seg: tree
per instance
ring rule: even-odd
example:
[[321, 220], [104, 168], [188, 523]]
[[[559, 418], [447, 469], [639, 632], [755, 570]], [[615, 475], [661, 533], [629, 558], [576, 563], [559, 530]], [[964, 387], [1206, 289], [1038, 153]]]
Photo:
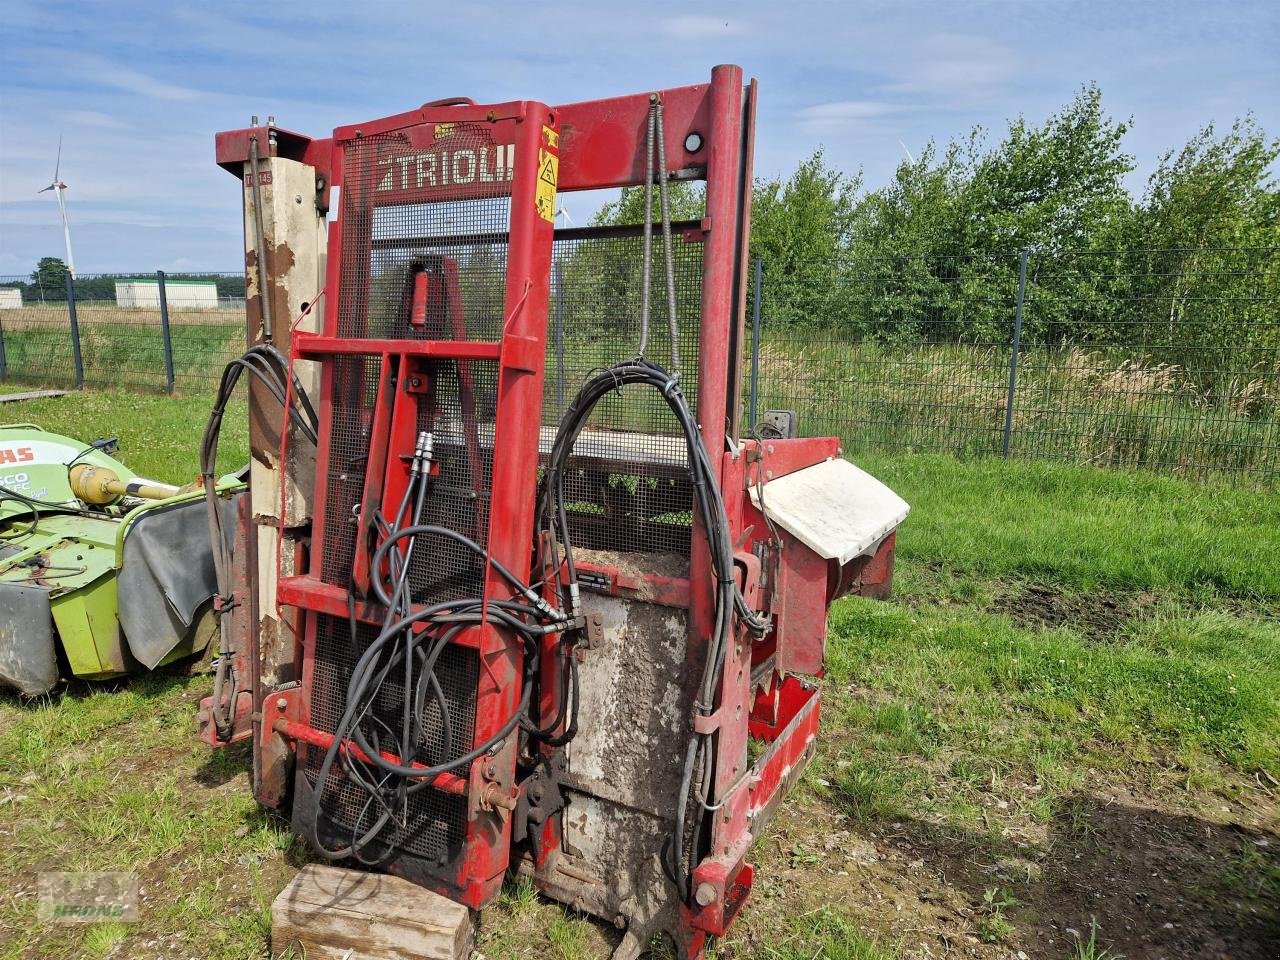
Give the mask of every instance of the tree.
[[1236, 121], [1229, 132], [1218, 139], [1211, 123], [1194, 136], [1180, 151], [1166, 153], [1151, 177], [1135, 223], [1145, 245], [1169, 249], [1201, 247], [1272, 247], [1280, 245], [1280, 190], [1271, 170], [1280, 153], [1280, 140], [1270, 140], [1251, 115]]
[[66, 281], [69, 271], [63, 260], [56, 257], [42, 257], [32, 274], [31, 287], [36, 295], [34, 299], [53, 300], [66, 300]]
[[861, 174], [849, 175], [830, 167], [820, 147], [799, 164], [795, 172], [785, 181], [776, 178], [758, 180], [754, 186], [751, 243], [752, 254], [766, 259], [773, 270], [793, 271], [803, 264], [836, 260], [844, 255], [852, 238], [856, 205], [855, 198], [861, 186]]
[[1143, 342], [1159, 346], [1162, 359], [1177, 364], [1204, 389], [1235, 377], [1248, 381], [1257, 374], [1274, 376], [1280, 329], [1274, 310], [1263, 312], [1265, 304], [1280, 302], [1280, 278], [1270, 266], [1280, 245], [1280, 191], [1272, 171], [1280, 152], [1280, 141], [1269, 139], [1251, 115], [1244, 117], [1220, 138], [1210, 123], [1178, 150], [1164, 154], [1121, 240], [1136, 251], [1130, 257], [1134, 330], [1140, 330]]
[[802, 162], [788, 179], [761, 179], [754, 184], [750, 248], [752, 256], [763, 258], [765, 269], [763, 313], [773, 323], [819, 323], [842, 314], [841, 300], [845, 291], [838, 281], [852, 239], [860, 174], [850, 176], [828, 166], [821, 147]]
[[[643, 187], [623, 188], [618, 199], [604, 204], [592, 220], [593, 225], [609, 225], [642, 224], [645, 218], [645, 192]], [[701, 220], [705, 210], [705, 197], [702, 184], [685, 181], [668, 181], [669, 214], [671, 221], [690, 220]], [[654, 223], [660, 223], [662, 211], [658, 186], [655, 182], [653, 189], [652, 210]]]
[[972, 235], [978, 248], [987, 252], [1015, 250], [1028, 246], [1043, 249], [1086, 248], [1107, 220], [1127, 212], [1132, 202], [1122, 180], [1134, 169], [1134, 158], [1121, 150], [1121, 143], [1132, 121], [1115, 121], [1104, 112], [1100, 88], [1093, 84], [1082, 88], [1069, 104], [1036, 128], [1020, 117], [1011, 123], [1003, 141], [976, 162], [968, 189], [971, 195]]

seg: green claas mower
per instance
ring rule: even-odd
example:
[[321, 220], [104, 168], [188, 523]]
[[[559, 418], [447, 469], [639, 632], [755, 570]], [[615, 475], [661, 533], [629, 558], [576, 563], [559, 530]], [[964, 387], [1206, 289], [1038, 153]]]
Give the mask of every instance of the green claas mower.
[[[0, 425], [0, 685], [32, 697], [50, 691], [64, 678], [104, 679], [149, 669], [203, 652], [216, 630], [210, 610], [217, 588], [205, 490], [199, 482], [185, 489], [140, 478], [112, 456], [117, 442], [105, 439], [89, 444], [47, 432], [32, 424]], [[216, 493], [227, 511], [244, 485], [232, 476], [218, 482]]]

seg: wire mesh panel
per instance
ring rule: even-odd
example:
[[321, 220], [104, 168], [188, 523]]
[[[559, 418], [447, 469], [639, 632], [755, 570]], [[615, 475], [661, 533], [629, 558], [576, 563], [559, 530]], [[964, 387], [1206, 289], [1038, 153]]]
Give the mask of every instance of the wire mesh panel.
[[758, 410], [794, 409], [804, 436], [837, 435], [851, 449], [918, 450], [944, 449], [963, 454], [998, 453], [1001, 449], [1018, 261], [1013, 257], [923, 257], [907, 260], [801, 263], [786, 273], [765, 267], [761, 298], [762, 332], [758, 356]]
[[174, 383], [180, 388], [213, 387], [227, 361], [242, 352], [245, 339], [244, 289], [243, 274], [189, 274], [166, 278], [163, 288], [155, 271], [132, 274], [78, 274], [69, 289], [65, 269], [38, 271], [30, 278], [0, 277], [0, 339], [4, 378], [18, 382], [56, 386], [122, 387], [140, 390], [164, 390], [168, 384], [168, 361], [172, 362]]
[[[665, 400], [652, 388], [631, 386], [602, 398], [575, 446], [566, 483], [570, 527], [576, 543], [589, 549], [686, 555], [689, 551], [692, 495], [687, 476], [687, 455], [683, 435]], [[640, 227], [559, 231], [553, 247], [552, 303], [549, 321], [543, 415], [543, 455], [549, 451], [556, 424], [590, 374], [639, 353], [643, 280], [643, 240]], [[701, 310], [702, 244], [685, 240], [676, 231], [672, 247], [681, 385], [691, 406], [696, 406], [699, 320]], [[662, 240], [655, 230], [650, 288], [651, 309], [646, 357], [670, 368], [672, 361]]]
[[[226, 363], [242, 354], [246, 346], [245, 285], [244, 272], [199, 275], [186, 273], [180, 278], [166, 278], [165, 288], [175, 383], [181, 389], [208, 389], [216, 386]], [[216, 304], [210, 299], [209, 282], [216, 286]]]
[[[471, 748], [475, 724], [475, 686], [479, 678], [479, 662], [473, 650], [448, 643], [440, 654], [434, 669], [449, 715], [436, 697], [425, 697], [420, 715], [421, 731], [413, 760], [428, 766], [465, 753]], [[393, 849], [403, 849], [441, 865], [457, 856], [466, 833], [467, 799], [427, 787], [410, 795], [408, 817], [393, 817], [393, 825], [378, 841]], [[377, 629], [361, 624], [354, 641], [344, 620], [318, 615], [316, 630], [316, 659], [311, 691], [311, 725], [324, 732], [334, 733], [345, 709], [347, 684], [357, 659], [376, 637]], [[321, 798], [321, 809], [347, 841], [369, 829], [383, 812], [358, 785], [348, 780], [336, 763]], [[400, 730], [405, 687], [390, 675], [380, 688], [365, 729]], [[316, 786], [324, 751], [309, 749], [302, 769], [312, 787]], [[386, 743], [383, 748], [398, 755], [400, 746]]]
[[1020, 255], [900, 258], [872, 261], [763, 264], [760, 343], [745, 360], [759, 365], [756, 407], [796, 410], [803, 434], [837, 434], [849, 450], [932, 451], [966, 455], [992, 454], [1161, 470], [1187, 476], [1230, 474], [1272, 481], [1280, 477], [1280, 248], [1028, 252], [1024, 282], [1019, 278]]
[[[434, 460], [440, 470], [430, 483], [422, 523], [445, 527], [465, 535], [482, 548], [488, 546], [498, 372], [498, 364], [488, 361], [437, 361], [427, 375], [435, 384], [434, 392], [418, 404], [418, 429], [434, 433]], [[409, 575], [413, 601], [424, 604], [483, 595], [485, 568], [483, 557], [455, 541], [438, 538], [425, 542], [415, 552]]]
[[1225, 471], [1280, 477], [1280, 273], [1275, 252], [1187, 250], [1041, 253], [1032, 258], [1024, 310], [1023, 339], [1012, 422], [1012, 455], [1116, 466], [1138, 466], [1194, 475]]
[[[512, 173], [509, 146], [495, 145], [487, 125], [456, 124], [427, 151], [415, 146], [421, 130], [353, 140], [345, 146], [337, 336], [378, 340], [377, 352], [330, 357], [327, 398], [329, 411], [321, 579], [351, 589], [357, 559], [375, 545], [359, 542], [361, 513], [377, 504], [365, 501], [366, 481], [379, 488], [384, 478], [368, 474], [385, 453], [387, 474], [405, 469], [395, 458], [413, 451], [413, 434], [431, 434], [433, 466], [419, 522], [458, 532], [477, 544], [479, 552], [443, 536], [421, 535], [407, 570], [411, 602], [421, 605], [484, 596], [499, 380], [498, 361], [415, 354], [395, 344], [407, 340], [498, 341], [503, 335]], [[430, 765], [468, 752], [475, 736], [479, 661], [473, 649], [446, 643], [433, 668], [449, 710], [428, 699], [416, 759]], [[378, 842], [387, 850], [410, 854], [442, 868], [460, 852], [468, 831], [465, 800], [433, 789], [417, 790]], [[316, 628], [311, 720], [331, 732], [346, 705], [347, 679], [377, 632], [361, 625], [353, 638], [345, 621], [320, 616]], [[328, 783], [320, 804], [339, 832], [364, 832], [382, 815], [361, 785], [338, 779]], [[404, 713], [404, 690], [389, 677], [380, 687], [369, 720], [373, 728], [399, 729]], [[371, 450], [374, 434], [384, 429], [393, 435], [387, 450]], [[382, 503], [385, 524], [395, 524], [397, 503]], [[307, 758], [313, 784], [319, 759]]]
[[[347, 337], [498, 340], [502, 330], [510, 208], [511, 177], [507, 163], [508, 147], [495, 144], [487, 125], [458, 124], [442, 149], [430, 153], [415, 150], [406, 134], [392, 134], [355, 140], [344, 149], [348, 183], [343, 198], [343, 254], [338, 334]], [[427, 311], [422, 323], [408, 323], [414, 273], [429, 273]], [[430, 202], [423, 196], [414, 193], [430, 190]]]
[[41, 281], [38, 271], [28, 283], [24, 277], [0, 277], [0, 341], [4, 345], [5, 379], [16, 382], [54, 386], [75, 386], [76, 378], [65, 278]]

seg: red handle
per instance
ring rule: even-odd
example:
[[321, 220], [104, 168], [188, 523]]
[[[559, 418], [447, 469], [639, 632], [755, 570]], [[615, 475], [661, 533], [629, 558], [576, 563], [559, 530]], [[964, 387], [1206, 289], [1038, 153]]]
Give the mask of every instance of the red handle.
[[475, 106], [476, 102], [472, 98], [466, 97], [450, 97], [423, 103], [420, 109], [426, 109], [439, 107], [458, 106]]

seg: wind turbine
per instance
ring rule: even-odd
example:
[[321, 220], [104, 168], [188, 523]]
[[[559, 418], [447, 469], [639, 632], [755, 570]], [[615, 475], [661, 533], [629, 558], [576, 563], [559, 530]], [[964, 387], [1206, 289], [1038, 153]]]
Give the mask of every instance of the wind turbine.
[[66, 252], [66, 264], [70, 275], [74, 280], [75, 274], [75, 269], [72, 251], [69, 222], [65, 200], [64, 193], [68, 188], [66, 184], [59, 179], [62, 137], [60, 134], [54, 178], [50, 184], [38, 192], [38, 194], [54, 190], [58, 202], [61, 218], [63, 223]]

